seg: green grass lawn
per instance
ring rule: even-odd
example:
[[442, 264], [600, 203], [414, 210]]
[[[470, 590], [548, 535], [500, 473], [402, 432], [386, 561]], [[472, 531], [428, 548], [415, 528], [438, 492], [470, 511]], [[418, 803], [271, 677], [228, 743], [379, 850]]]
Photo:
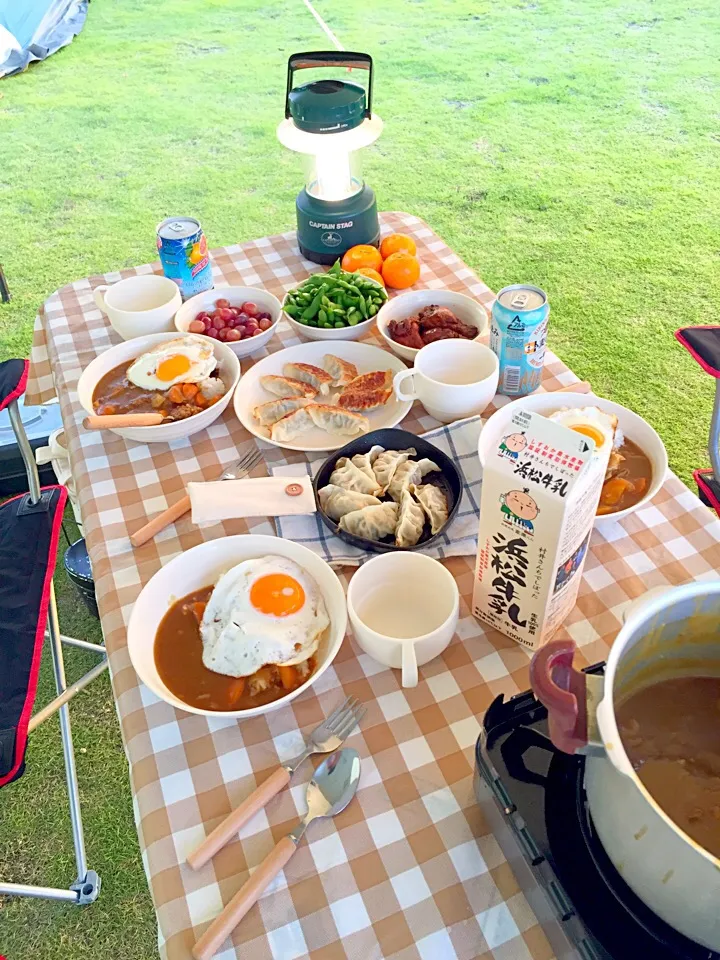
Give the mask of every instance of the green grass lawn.
[[[367, 152], [366, 173], [383, 209], [404, 209], [424, 217], [492, 287], [527, 280], [545, 288], [552, 304], [550, 345], [599, 392], [633, 408], [656, 426], [668, 447], [672, 467], [688, 482], [692, 467], [703, 465], [713, 386], [671, 337], [676, 326], [714, 321], [720, 306], [720, 189], [717, 174], [720, 152], [718, 35], [720, 15], [713, 0], [624, 0], [532, 0], [492, 4], [487, 0], [317, 0], [316, 6], [347, 48], [372, 52], [377, 64], [375, 107], [387, 124], [379, 145]], [[280, 147], [273, 132], [282, 115], [286, 57], [292, 51], [325, 47], [326, 41], [300, 0], [233, 3], [228, 0], [93, 0], [85, 30], [71, 47], [21, 76], [0, 82], [0, 253], [14, 301], [0, 308], [0, 357], [27, 353], [36, 307], [50, 291], [76, 278], [154, 259], [154, 225], [169, 213], [199, 216], [212, 246], [239, 242], [293, 227], [293, 197], [302, 180], [300, 160]], [[155, 954], [154, 920], [135, 841], [125, 763], [106, 679], [73, 706], [91, 866], [104, 876], [102, 898], [87, 911], [29, 900], [4, 902], [0, 914], [0, 951], [12, 960], [96, 957], [145, 960]], [[68, 883], [72, 865], [61, 797], [62, 767], [54, 721], [33, 737], [26, 778], [0, 795], [0, 874], [19, 880]], [[73, 594], [62, 591], [65, 632], [90, 637], [97, 627], [78, 614]], [[85, 657], [70, 658], [77, 673]]]

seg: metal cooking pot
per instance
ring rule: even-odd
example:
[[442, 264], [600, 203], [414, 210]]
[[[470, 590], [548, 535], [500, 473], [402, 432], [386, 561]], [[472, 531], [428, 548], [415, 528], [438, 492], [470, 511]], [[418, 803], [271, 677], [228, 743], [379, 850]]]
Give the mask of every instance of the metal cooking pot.
[[675, 675], [720, 675], [720, 581], [655, 590], [633, 603], [609, 654], [604, 677], [587, 676], [572, 667], [575, 644], [570, 640], [551, 641], [537, 651], [530, 666], [533, 692], [548, 709], [549, 732], [554, 745], [563, 752], [585, 754], [585, 788], [589, 809], [596, 832], [613, 864], [634, 892], [660, 917], [684, 935], [711, 950], [720, 951], [720, 860], [696, 843], [665, 814], [637, 777], [621, 741], [615, 717], [615, 704], [648, 683]]

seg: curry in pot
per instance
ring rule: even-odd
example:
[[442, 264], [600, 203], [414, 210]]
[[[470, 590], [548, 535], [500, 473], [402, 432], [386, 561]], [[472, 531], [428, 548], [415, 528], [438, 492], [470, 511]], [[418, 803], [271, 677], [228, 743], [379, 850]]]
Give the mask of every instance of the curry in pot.
[[640, 779], [658, 805], [684, 832], [714, 856], [720, 857], [720, 677], [695, 676], [665, 679], [643, 688], [620, 703], [616, 712], [621, 739], [630, 760]]

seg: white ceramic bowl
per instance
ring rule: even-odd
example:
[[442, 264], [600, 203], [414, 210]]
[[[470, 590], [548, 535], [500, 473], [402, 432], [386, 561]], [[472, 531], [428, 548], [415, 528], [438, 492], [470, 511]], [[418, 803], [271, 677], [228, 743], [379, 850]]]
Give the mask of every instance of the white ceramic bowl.
[[[354, 326], [349, 326], [341, 328], [321, 328], [308, 326], [297, 321], [284, 311], [284, 307], [288, 295], [286, 294], [282, 304], [284, 317], [298, 335], [310, 340], [355, 340], [371, 329], [380, 313], [373, 317], [363, 321]], [[376, 281], [365, 278], [379, 286]]]
[[546, 415], [564, 407], [575, 408], [593, 406], [616, 416], [624, 436], [634, 442], [648, 457], [652, 466], [651, 482], [646, 493], [638, 503], [621, 511], [596, 517], [595, 525], [599, 526], [620, 520], [645, 506], [659, 491], [668, 469], [668, 458], [663, 442], [657, 433], [644, 419], [624, 406], [591, 394], [557, 393], [550, 392], [530, 395], [513, 401], [499, 409], [484, 423], [479, 440], [479, 455], [483, 466], [488, 450], [496, 445], [503, 436], [508, 422], [516, 410], [522, 409]]
[[[328, 668], [337, 654], [344, 638], [347, 625], [346, 601], [342, 584], [335, 573], [325, 561], [307, 548], [292, 541], [277, 537], [258, 535], [241, 535], [216, 539], [200, 544], [175, 557], [158, 570], [144, 587], [134, 605], [128, 627], [128, 650], [134, 668], [145, 685], [160, 698], [172, 706], [185, 711], [211, 717], [245, 718], [268, 713], [285, 705], [310, 687]], [[173, 602], [194, 591], [217, 582], [220, 575], [239, 562], [267, 555], [283, 556], [293, 560], [314, 578], [323, 596], [330, 620], [329, 636], [318, 648], [316, 669], [304, 684], [273, 702], [256, 708], [234, 711], [211, 711], [188, 705], [169, 690], [159, 676], [154, 659], [154, 642], [159, 623]]]
[[249, 356], [265, 346], [275, 333], [282, 311], [280, 302], [273, 294], [259, 288], [236, 286], [227, 286], [205, 291], [186, 301], [175, 316], [175, 328], [182, 333], [187, 333], [189, 324], [202, 311], [213, 312], [217, 299], [227, 299], [232, 307], [240, 307], [244, 302], [251, 301], [257, 304], [263, 312], [271, 313], [272, 326], [261, 334], [245, 340], [225, 344], [239, 358]]
[[388, 330], [391, 321], [405, 319], [417, 313], [422, 308], [433, 304], [448, 308], [465, 324], [476, 327], [478, 331], [476, 340], [488, 330], [488, 312], [482, 304], [468, 296], [451, 290], [423, 289], [413, 291], [393, 297], [384, 304], [376, 316], [378, 330], [392, 351], [405, 360], [413, 362], [419, 350], [401, 345], [390, 337]]
[[[228, 390], [219, 401], [201, 412], [185, 419], [155, 426], [112, 428], [113, 432], [127, 439], [143, 442], [169, 442], [190, 436], [206, 428], [220, 416], [228, 405], [240, 378], [240, 362], [228, 345], [212, 339], [202, 337], [213, 345], [220, 375]], [[91, 415], [95, 413], [92, 404], [94, 390], [101, 378], [111, 370], [123, 363], [128, 363], [159, 344], [179, 337], [177, 331], [134, 338], [109, 349], [95, 358], [82, 373], [77, 388], [78, 398], [85, 411]]]

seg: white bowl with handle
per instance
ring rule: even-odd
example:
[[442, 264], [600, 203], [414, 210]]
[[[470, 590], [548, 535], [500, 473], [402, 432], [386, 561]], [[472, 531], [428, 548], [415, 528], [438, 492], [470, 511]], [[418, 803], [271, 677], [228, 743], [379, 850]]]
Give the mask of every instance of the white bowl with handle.
[[[134, 668], [143, 682], [155, 695], [177, 709], [209, 717], [246, 718], [268, 713], [284, 706], [310, 688], [332, 664], [342, 644], [347, 629], [347, 613], [344, 589], [337, 575], [326, 561], [302, 545], [282, 538], [262, 535], [239, 535], [216, 539], [198, 545], [173, 558], [158, 570], [144, 587], [134, 605], [128, 627], [128, 651]], [[176, 601], [201, 588], [214, 585], [222, 574], [239, 562], [264, 556], [278, 556], [288, 558], [303, 568], [316, 583], [324, 600], [330, 623], [316, 655], [316, 668], [303, 684], [274, 701], [261, 706], [235, 711], [220, 711], [208, 710], [187, 704], [170, 691], [159, 675], [154, 658], [155, 637], [161, 620]]]
[[[198, 335], [192, 334], [212, 344], [217, 361], [219, 374], [227, 389], [218, 402], [187, 418], [153, 426], [117, 427], [107, 429], [125, 438], [140, 442], [169, 442], [190, 436], [204, 429], [219, 418], [228, 405], [240, 378], [240, 362], [229, 345]], [[179, 333], [173, 332], [135, 338], [112, 347], [99, 355], [85, 368], [78, 382], [77, 391], [79, 402], [88, 415], [94, 415], [93, 395], [99, 381], [109, 372], [122, 364], [129, 363], [163, 342], [179, 339]]]

